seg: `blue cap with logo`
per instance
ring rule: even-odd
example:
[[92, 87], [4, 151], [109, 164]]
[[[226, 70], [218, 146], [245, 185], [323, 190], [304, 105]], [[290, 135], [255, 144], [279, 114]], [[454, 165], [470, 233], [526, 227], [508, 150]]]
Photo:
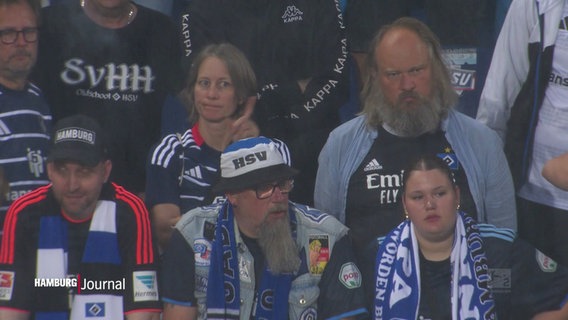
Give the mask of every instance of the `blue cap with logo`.
[[259, 184], [290, 178], [296, 175], [298, 171], [289, 165], [289, 159], [288, 148], [283, 142], [260, 136], [261, 137], [249, 138], [240, 140], [228, 146], [223, 152], [221, 156], [221, 177], [218, 183], [214, 188], [214, 192], [237, 191], [253, 187]]
[[51, 146], [48, 158], [48, 162], [59, 161], [73, 161], [88, 166], [95, 166], [99, 163], [107, 158], [107, 150], [103, 135], [105, 135], [98, 123], [93, 119], [84, 115], [75, 115], [61, 119], [56, 123], [51, 142]]

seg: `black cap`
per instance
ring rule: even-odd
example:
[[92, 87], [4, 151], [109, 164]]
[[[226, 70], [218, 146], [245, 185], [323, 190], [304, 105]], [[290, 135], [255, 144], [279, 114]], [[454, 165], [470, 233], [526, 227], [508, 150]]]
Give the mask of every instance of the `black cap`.
[[99, 124], [93, 119], [84, 115], [74, 115], [57, 121], [54, 129], [51, 146], [48, 158], [48, 162], [59, 161], [73, 161], [91, 167], [95, 166], [107, 158], [107, 149], [103, 132]]

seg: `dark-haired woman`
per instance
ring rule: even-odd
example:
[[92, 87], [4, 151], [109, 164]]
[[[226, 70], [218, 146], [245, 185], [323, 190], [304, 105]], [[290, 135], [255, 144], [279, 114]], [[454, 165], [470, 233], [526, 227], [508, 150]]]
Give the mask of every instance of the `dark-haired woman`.
[[405, 168], [403, 179], [403, 205], [408, 218], [381, 240], [378, 250], [374, 247], [363, 267], [368, 287], [370, 311], [376, 319], [567, 319], [568, 315], [568, 271], [514, 235], [512, 230], [499, 228], [486, 224], [479, 224], [460, 210], [459, 188], [445, 162], [435, 156], [422, 156]]

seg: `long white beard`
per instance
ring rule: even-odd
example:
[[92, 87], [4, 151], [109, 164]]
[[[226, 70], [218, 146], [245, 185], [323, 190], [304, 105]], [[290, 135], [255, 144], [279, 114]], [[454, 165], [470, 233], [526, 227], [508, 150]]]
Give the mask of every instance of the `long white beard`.
[[298, 253], [298, 249], [291, 235], [290, 220], [288, 215], [285, 216], [287, 217], [270, 222], [264, 222], [260, 229], [259, 234], [258, 242], [265, 256], [266, 261], [271, 272], [275, 274], [279, 274], [294, 273], [298, 271], [301, 261]]

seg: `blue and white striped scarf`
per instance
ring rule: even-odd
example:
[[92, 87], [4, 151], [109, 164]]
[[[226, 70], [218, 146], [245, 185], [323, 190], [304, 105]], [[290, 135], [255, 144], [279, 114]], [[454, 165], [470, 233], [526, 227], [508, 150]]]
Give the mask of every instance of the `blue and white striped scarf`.
[[[374, 318], [378, 320], [387, 319], [416, 319], [420, 302], [420, 282], [419, 249], [415, 235], [414, 225], [407, 219], [386, 236], [378, 251], [375, 267], [375, 291]], [[456, 223], [455, 239], [450, 258], [452, 270], [451, 293], [452, 319], [456, 320], [491, 319], [496, 319], [493, 299], [488, 284], [490, 279], [481, 237], [474, 220], [460, 211]]]
[[[233, 208], [227, 200], [220, 210], [215, 231], [215, 238], [212, 244], [212, 248], [209, 275], [207, 286], [207, 319], [240, 319], [240, 282], [237, 249], [235, 234]], [[288, 319], [288, 297], [291, 285], [292, 275], [275, 275], [265, 268], [259, 288], [257, 296], [262, 296], [264, 300], [273, 302], [271, 307], [260, 302], [256, 303], [255, 319], [270, 319], [281, 320]]]
[[[40, 223], [39, 240], [37, 256], [36, 278], [50, 278], [63, 279], [68, 277], [67, 261], [68, 255], [68, 223], [61, 215], [41, 216]], [[98, 263], [121, 264], [116, 229], [116, 203], [112, 201], [98, 201], [91, 222], [81, 263]], [[90, 303], [104, 303], [108, 319], [123, 319], [123, 309], [122, 296], [98, 294], [94, 295], [80, 294], [74, 297], [70, 318], [67, 312], [36, 312], [35, 319], [42, 320], [66, 320], [93, 319], [86, 312], [86, 306]]]

